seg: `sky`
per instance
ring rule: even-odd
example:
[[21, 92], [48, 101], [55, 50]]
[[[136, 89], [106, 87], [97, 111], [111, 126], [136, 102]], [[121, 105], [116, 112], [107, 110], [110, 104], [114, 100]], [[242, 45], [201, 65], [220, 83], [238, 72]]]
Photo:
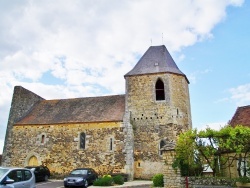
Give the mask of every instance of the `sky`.
[[209, 127], [217, 130], [227, 124], [239, 106], [250, 105], [250, 1], [238, 0], [105, 0], [63, 0], [57, 1], [45, 0], [41, 1], [29, 0], [1, 0], [0, 5], [0, 88], [0, 154], [3, 147], [7, 123], [14, 86], [20, 85], [46, 99], [55, 99], [125, 94], [125, 84], [124, 75], [129, 72], [150, 46], [165, 45], [169, 51], [180, 70], [186, 75], [190, 82], [189, 87], [193, 128], [202, 129]]

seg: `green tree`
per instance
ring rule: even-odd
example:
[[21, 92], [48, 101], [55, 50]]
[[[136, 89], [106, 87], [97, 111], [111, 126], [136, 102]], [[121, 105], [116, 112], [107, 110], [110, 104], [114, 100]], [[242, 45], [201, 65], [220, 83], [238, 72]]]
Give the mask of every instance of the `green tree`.
[[249, 171], [249, 167], [247, 165], [247, 161], [249, 161], [250, 145], [250, 129], [249, 127], [241, 126], [239, 125], [234, 128], [230, 126], [228, 126], [223, 128], [219, 131], [217, 136], [219, 140], [219, 144], [220, 152], [223, 153], [235, 153], [234, 160], [238, 160], [238, 167], [237, 169], [239, 177], [243, 176], [247, 176], [247, 171]]
[[201, 169], [202, 165], [198, 154], [197, 152], [195, 140], [197, 134], [197, 130], [195, 129], [193, 130], [189, 130], [179, 136], [175, 150], [176, 152], [176, 157], [174, 162], [173, 165], [174, 168], [179, 168], [181, 171], [182, 176], [189, 176], [198, 175], [201, 173]]
[[[208, 128], [199, 132], [196, 129], [187, 131], [179, 136], [176, 147], [176, 158], [173, 167], [180, 168], [182, 175], [190, 175], [185, 172], [196, 169], [198, 169], [202, 165], [206, 164], [210, 166], [213, 171], [214, 176], [219, 173], [219, 169], [226, 168], [231, 165], [228, 162], [236, 160], [238, 161], [238, 172], [239, 176], [246, 176], [249, 169], [247, 165], [247, 157], [249, 157], [250, 147], [250, 127], [238, 126], [234, 128], [230, 126], [227, 126], [218, 131]], [[227, 156], [228, 153], [234, 153], [233, 160], [231, 156]]]

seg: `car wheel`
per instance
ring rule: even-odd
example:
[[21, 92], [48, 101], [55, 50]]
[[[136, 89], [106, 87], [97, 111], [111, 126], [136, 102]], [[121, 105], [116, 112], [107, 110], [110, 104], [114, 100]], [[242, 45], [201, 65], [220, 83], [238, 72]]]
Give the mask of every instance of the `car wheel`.
[[44, 177], [44, 181], [48, 181], [48, 175], [45, 175]]
[[86, 180], [85, 179], [84, 188], [87, 188], [88, 186], [88, 181]]

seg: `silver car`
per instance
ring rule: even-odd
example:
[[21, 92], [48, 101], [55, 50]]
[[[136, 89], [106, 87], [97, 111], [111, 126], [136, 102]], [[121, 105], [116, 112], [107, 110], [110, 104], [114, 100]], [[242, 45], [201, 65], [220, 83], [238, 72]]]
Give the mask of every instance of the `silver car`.
[[31, 170], [24, 168], [16, 168], [0, 167], [0, 188], [34, 188], [36, 187], [35, 182], [35, 178], [34, 174]]

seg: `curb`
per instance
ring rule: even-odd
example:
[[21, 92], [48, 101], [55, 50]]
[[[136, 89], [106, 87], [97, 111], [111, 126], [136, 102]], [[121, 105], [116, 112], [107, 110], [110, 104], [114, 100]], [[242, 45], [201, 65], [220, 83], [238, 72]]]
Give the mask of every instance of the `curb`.
[[128, 181], [130, 182], [126, 182], [122, 185], [108, 186], [103, 187], [105, 186], [94, 186], [92, 185], [88, 187], [93, 188], [108, 188], [106, 187], [113, 188], [125, 188], [140, 187], [150, 186], [150, 187], [154, 184], [150, 181], [146, 182], [142, 181]]

